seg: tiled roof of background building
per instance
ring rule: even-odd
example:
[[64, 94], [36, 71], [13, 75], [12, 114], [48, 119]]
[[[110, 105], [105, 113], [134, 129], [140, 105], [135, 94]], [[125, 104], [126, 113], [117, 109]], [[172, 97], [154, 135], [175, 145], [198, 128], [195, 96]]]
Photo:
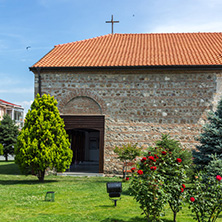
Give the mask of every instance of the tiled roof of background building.
[[222, 32], [220, 33], [176, 33], [154, 34], [111, 34], [94, 38], [65, 44], [57, 45], [47, 54], [35, 64], [31, 67], [115, 67], [138, 66], [158, 66], [203, 65], [222, 65]]
[[23, 107], [21, 105], [17, 105], [6, 101], [1, 99], [0, 100], [0, 104], [7, 105], [15, 107]]

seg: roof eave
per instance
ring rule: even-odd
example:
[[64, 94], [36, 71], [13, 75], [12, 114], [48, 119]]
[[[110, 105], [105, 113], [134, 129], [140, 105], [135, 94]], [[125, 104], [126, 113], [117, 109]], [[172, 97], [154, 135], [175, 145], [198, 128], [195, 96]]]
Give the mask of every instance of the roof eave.
[[222, 65], [167, 65], [165, 66], [159, 65], [155, 66], [105, 66], [85, 67], [29, 67], [29, 70], [33, 72], [37, 71], [39, 68], [41, 71], [41, 72], [45, 70], [45, 71], [56, 70], [62, 70], [66, 71], [77, 70], [128, 70], [132, 69], [141, 70], [222, 70]]

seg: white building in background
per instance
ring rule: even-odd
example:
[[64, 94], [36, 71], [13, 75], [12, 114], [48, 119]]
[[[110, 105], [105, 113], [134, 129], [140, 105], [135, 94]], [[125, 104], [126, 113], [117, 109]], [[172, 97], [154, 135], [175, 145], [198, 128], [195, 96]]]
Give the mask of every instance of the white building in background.
[[21, 105], [17, 105], [0, 99], [0, 121], [2, 120], [4, 115], [7, 114], [13, 119], [11, 120], [15, 120], [16, 125], [19, 126], [20, 130], [23, 127], [24, 123], [24, 109]]

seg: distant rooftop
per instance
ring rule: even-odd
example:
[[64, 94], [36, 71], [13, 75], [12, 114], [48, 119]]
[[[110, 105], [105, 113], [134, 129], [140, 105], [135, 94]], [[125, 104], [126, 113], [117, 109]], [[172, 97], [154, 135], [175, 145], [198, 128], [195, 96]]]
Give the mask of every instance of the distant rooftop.
[[7, 105], [15, 107], [23, 108], [22, 107], [21, 105], [17, 105], [6, 101], [1, 99], [0, 100], [0, 104]]
[[65, 44], [57, 45], [46, 55], [30, 68], [39, 67], [108, 67], [151, 66], [185, 66], [218, 65], [222, 65], [222, 32], [217, 33], [174, 33], [152, 34], [111, 34], [75, 42]]

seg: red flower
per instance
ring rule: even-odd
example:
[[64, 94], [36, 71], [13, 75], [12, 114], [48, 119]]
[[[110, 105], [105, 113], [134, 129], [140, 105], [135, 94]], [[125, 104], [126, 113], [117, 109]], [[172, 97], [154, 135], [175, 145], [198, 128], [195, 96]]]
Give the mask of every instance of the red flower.
[[140, 176], [141, 174], [142, 176], [143, 172], [142, 170], [138, 170], [137, 172]]
[[183, 190], [185, 189], [181, 188], [181, 193], [185, 191]]
[[182, 159], [178, 158], [175, 160], [179, 163], [183, 162], [182, 161]]
[[150, 167], [150, 169], [154, 171], [158, 168], [156, 166], [154, 166]]
[[126, 181], [130, 180], [129, 179], [129, 177], [126, 177]]
[[148, 158], [144, 157], [141, 159], [141, 162], [145, 162], [147, 159]]
[[166, 155], [168, 153], [166, 151], [162, 151], [162, 155]]
[[154, 161], [154, 157], [153, 156], [149, 156], [148, 159]]
[[185, 184], [182, 184], [182, 187], [185, 188], [186, 187]]
[[130, 169], [132, 170], [130, 171], [134, 172], [136, 168], [134, 167]]
[[222, 177], [219, 175], [217, 175], [216, 178], [219, 182], [220, 181], [222, 180]]
[[196, 200], [194, 199], [196, 198], [192, 197], [191, 196], [190, 201], [194, 202]]

